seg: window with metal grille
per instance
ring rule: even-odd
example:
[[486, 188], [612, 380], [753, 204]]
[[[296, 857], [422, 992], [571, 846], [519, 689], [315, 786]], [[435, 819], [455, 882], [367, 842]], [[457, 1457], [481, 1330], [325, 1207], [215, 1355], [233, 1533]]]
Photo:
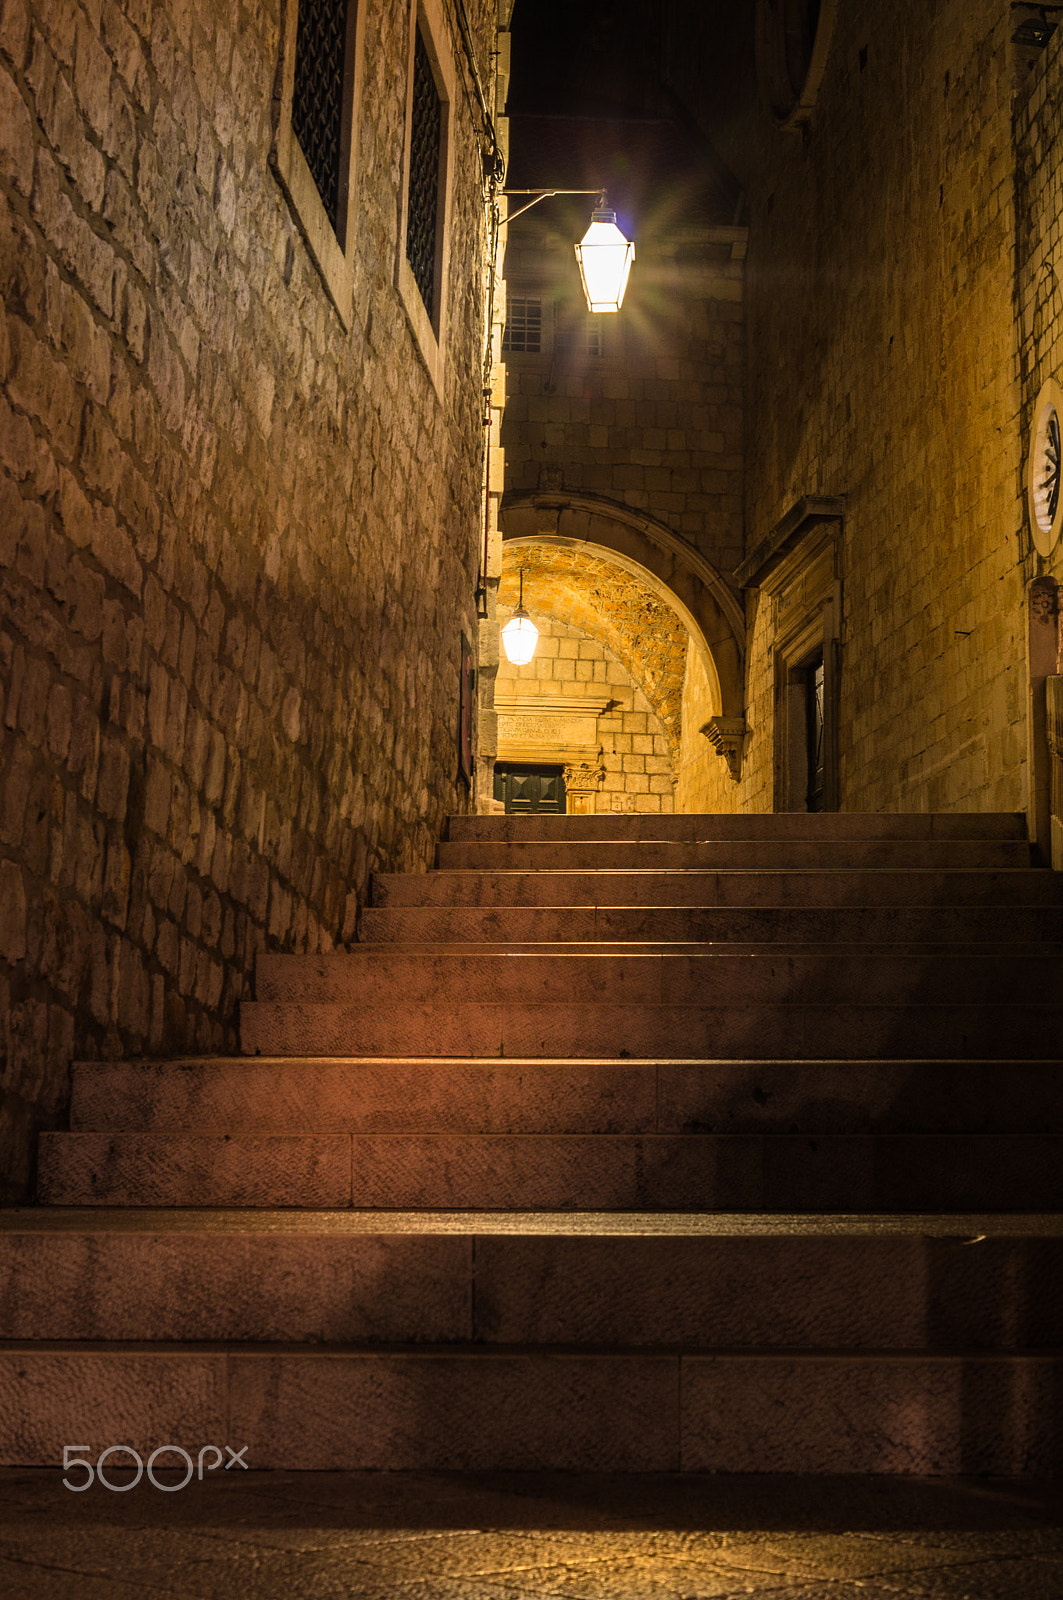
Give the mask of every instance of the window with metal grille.
[[291, 122], [334, 232], [339, 233], [344, 152], [349, 135], [348, 57], [356, 0], [299, 0]]
[[407, 214], [406, 255], [429, 317], [434, 320], [435, 308], [438, 208], [443, 107], [425, 43], [419, 26], [416, 31]]
[[597, 359], [603, 356], [603, 337], [601, 317], [589, 315], [572, 318], [566, 318], [559, 314], [555, 334], [555, 351], [558, 356], [564, 357]]
[[504, 353], [540, 353], [542, 346], [542, 302], [540, 298], [509, 296], [507, 302], [507, 317], [502, 348]]

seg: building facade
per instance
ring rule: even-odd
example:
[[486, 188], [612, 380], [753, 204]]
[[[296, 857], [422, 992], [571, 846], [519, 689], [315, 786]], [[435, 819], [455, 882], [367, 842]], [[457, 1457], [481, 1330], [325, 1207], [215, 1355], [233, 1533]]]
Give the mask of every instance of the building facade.
[[322, 951], [350, 938], [372, 869], [425, 867], [447, 814], [472, 803], [459, 736], [463, 636], [474, 667], [482, 523], [483, 364], [490, 267], [490, 185], [497, 177], [495, 113], [505, 93], [504, 6], [485, 0], [357, 0], [344, 7], [90, 0], [6, 0], [0, 15], [0, 182], [3, 198], [0, 460], [0, 1010], [5, 1018], [0, 1096], [0, 1168], [8, 1197], [28, 1192], [35, 1130], [63, 1118], [71, 1057], [229, 1049], [259, 949]]
[[993, 3], [876, 5], [764, 0], [744, 18], [726, 18], [723, 8], [669, 8], [668, 73], [742, 183], [748, 198], [749, 241], [744, 300], [748, 338], [744, 561], [736, 572], [747, 601], [746, 733], [737, 805], [757, 809], [805, 809], [810, 763], [819, 760], [819, 802], [849, 810], [1027, 810], [1035, 839], [1048, 848], [1049, 759], [1044, 721], [1045, 680], [1059, 673], [1055, 593], [1061, 547], [1036, 529], [1029, 493], [1031, 466], [1044, 477], [1035, 446], [1035, 401], [1058, 358], [1053, 294], [1058, 225], [1052, 163], [1060, 38], [1035, 9]]
[[[707, 146], [670, 119], [520, 116], [512, 118], [512, 169], [518, 187], [554, 183], [593, 192], [545, 201], [510, 225], [505, 260], [508, 315], [506, 331], [505, 486], [499, 615], [503, 625], [517, 601], [522, 573], [525, 605], [548, 637], [540, 657], [514, 674], [500, 668], [497, 757], [513, 764], [513, 716], [538, 718], [538, 751], [525, 739], [522, 756], [562, 765], [565, 715], [553, 709], [556, 696], [572, 700], [629, 679], [636, 694], [602, 699], [597, 729], [587, 729], [579, 759], [598, 771], [597, 788], [580, 800], [578, 808], [601, 811], [731, 810], [733, 779], [704, 730], [716, 733], [741, 699], [745, 620], [731, 574], [743, 554], [742, 505], [745, 350], [742, 304], [745, 227], [733, 219], [740, 195]], [[635, 264], [621, 313], [588, 316], [572, 246], [586, 227], [598, 184], [636, 245]], [[553, 630], [562, 628], [560, 662], [573, 647], [589, 687], [554, 666]]]

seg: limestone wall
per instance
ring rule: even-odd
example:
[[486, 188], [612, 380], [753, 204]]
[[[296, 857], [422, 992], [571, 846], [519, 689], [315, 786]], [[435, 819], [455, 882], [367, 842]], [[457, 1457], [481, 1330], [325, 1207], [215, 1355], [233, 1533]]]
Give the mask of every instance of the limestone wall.
[[[845, 496], [839, 717], [841, 802], [845, 809], [1020, 809], [1025, 803], [1024, 523], [1015, 324], [1012, 10], [991, 0], [846, 1], [838, 13], [817, 102], [803, 132], [777, 129], [759, 99], [752, 67], [752, 5], [746, 16], [747, 75], [731, 101], [726, 83], [714, 113], [712, 16], [706, 16], [700, 56], [689, 37], [673, 66], [750, 195], [746, 287], [749, 365], [746, 537], [751, 548], [804, 496]], [[772, 808], [773, 717], [770, 605], [760, 604], [751, 640], [747, 711], [750, 728], [741, 799], [753, 809]], [[733, 55], [724, 70], [740, 77]]]
[[[534, 496], [578, 496], [582, 513], [608, 519], [614, 506], [643, 514], [702, 555], [727, 586], [742, 554], [742, 494], [745, 352], [742, 298], [745, 233], [741, 227], [701, 227], [642, 233], [624, 305], [619, 315], [587, 319], [568, 239], [545, 205], [512, 227], [506, 255], [509, 305], [532, 315], [538, 349], [516, 348], [507, 353], [507, 402], [502, 432], [505, 447], [507, 528], [516, 529], [516, 511]], [[614, 618], [619, 657], [629, 661], [646, 654], [654, 631], [641, 607], [626, 618]], [[679, 747], [682, 660], [666, 714], [677, 764], [701, 758], [696, 732], [682, 757]], [[692, 802], [714, 797], [731, 810], [732, 796], [716, 787], [706, 770], [705, 779], [683, 790]], [[588, 568], [582, 582], [599, 610], [603, 578]], [[610, 553], [593, 544], [593, 532], [579, 559], [602, 566]], [[572, 514], [554, 509], [552, 526], [563, 538], [572, 532]], [[620, 567], [604, 581], [610, 589], [630, 582], [630, 572]], [[550, 526], [551, 512], [538, 513], [540, 531]], [[580, 214], [575, 207], [567, 219], [571, 230]]]
[[[1034, 471], [1035, 435], [1040, 412], [1046, 398], [1063, 405], [1058, 386], [1053, 396], [1046, 386], [1063, 382], [1063, 300], [1058, 261], [1063, 205], [1063, 181], [1059, 168], [1063, 139], [1063, 31], [1057, 28], [1046, 47], [1028, 69], [1016, 114], [1018, 289], [1024, 478], [1028, 486], [1032, 472], [1043, 480], [1044, 467]], [[1030, 577], [1030, 674], [1028, 747], [1030, 767], [1031, 812], [1039, 842], [1057, 869], [1063, 868], [1063, 724], [1058, 711], [1063, 702], [1063, 633], [1061, 629], [1059, 586], [1063, 578], [1063, 543], [1060, 539], [1058, 508], [1054, 543], [1051, 529], [1034, 543], [1032, 513], [1027, 504], [1026, 570]]]
[[735, 800], [739, 790], [738, 784], [731, 776], [726, 763], [701, 730], [719, 709], [699, 651], [688, 649], [682, 695], [682, 731], [675, 790], [675, 810], [685, 813], [727, 813], [736, 809]]
[[742, 554], [743, 340], [741, 230], [720, 230], [688, 241], [682, 254], [653, 236], [637, 241], [638, 254], [621, 314], [596, 318], [600, 355], [559, 348], [559, 320], [567, 313], [579, 331], [587, 319], [570, 311], [571, 243], [536, 228], [532, 216], [514, 229], [505, 260], [509, 297], [534, 295], [543, 301], [542, 352], [509, 354], [509, 390], [503, 432], [507, 453], [507, 496], [514, 498], [546, 488], [587, 491], [649, 513], [688, 539], [728, 577]]
[[[257, 949], [324, 950], [349, 937], [372, 868], [424, 868], [446, 813], [469, 803], [456, 774], [460, 632], [474, 642], [480, 484], [484, 221], [479, 161], [454, 18], [442, 9], [459, 75], [454, 105], [447, 358], [441, 397], [420, 358], [395, 283], [410, 8], [387, 0], [365, 0], [365, 58], [350, 329], [338, 318], [269, 161], [281, 2], [221, 4], [219, 0], [5, 0], [0, 9], [0, 264], [7, 315], [0, 328], [0, 1007], [4, 1017], [0, 1144], [3, 1194], [27, 1192], [34, 1128], [63, 1117], [70, 1055], [230, 1049]], [[481, 0], [468, 6], [482, 75], [490, 79], [496, 8]]]

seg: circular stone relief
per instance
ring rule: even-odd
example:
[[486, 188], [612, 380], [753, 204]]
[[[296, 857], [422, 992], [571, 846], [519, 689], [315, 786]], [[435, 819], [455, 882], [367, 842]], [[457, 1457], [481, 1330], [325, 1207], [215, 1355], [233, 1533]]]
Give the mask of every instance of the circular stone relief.
[[774, 120], [781, 128], [795, 128], [807, 121], [812, 112], [823, 76], [839, 0], [757, 0], [756, 23], [756, 49], [758, 76], [763, 97]]
[[1055, 380], [1049, 379], [1041, 388], [1035, 405], [1031, 431], [1028, 467], [1028, 501], [1033, 544], [1040, 555], [1047, 556], [1058, 541], [1063, 524], [1063, 495], [1061, 491], [1061, 430], [1063, 426], [1063, 391]]

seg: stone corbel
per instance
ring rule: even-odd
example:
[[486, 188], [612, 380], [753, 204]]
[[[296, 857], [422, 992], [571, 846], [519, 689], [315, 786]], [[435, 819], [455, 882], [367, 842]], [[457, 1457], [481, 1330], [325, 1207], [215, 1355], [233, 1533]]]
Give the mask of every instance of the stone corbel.
[[589, 814], [593, 809], [593, 796], [600, 789], [605, 773], [604, 765], [599, 761], [581, 761], [566, 764], [563, 769], [563, 774], [566, 797], [571, 797], [573, 814]]
[[714, 716], [699, 730], [706, 736], [718, 755], [722, 756], [726, 763], [731, 778], [737, 782], [740, 776], [741, 756], [746, 730], [745, 718]]

